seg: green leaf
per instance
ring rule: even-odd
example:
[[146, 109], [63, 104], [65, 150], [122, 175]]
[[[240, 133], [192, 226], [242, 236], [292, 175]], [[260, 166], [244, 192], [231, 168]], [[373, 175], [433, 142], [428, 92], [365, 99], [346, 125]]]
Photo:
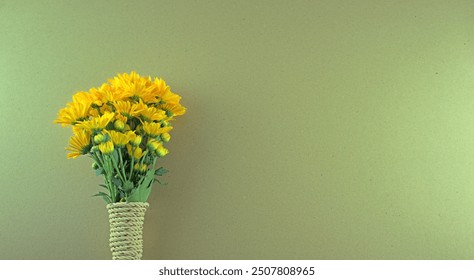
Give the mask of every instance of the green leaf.
[[146, 202], [150, 194], [151, 190], [151, 184], [153, 183], [154, 177], [154, 170], [148, 170], [142, 183], [136, 188], [132, 191], [130, 195], [127, 199], [127, 202]]
[[112, 154], [113, 159], [115, 163], [118, 163], [119, 161], [119, 157], [117, 149], [114, 149], [113, 153]]
[[99, 184], [99, 186], [104, 188], [107, 189], [108, 189], [106, 185], [102, 184]]
[[170, 171], [162, 167], [159, 168], [155, 170], [155, 175], [158, 176], [162, 176], [166, 173]]
[[116, 177], [112, 177], [111, 180], [113, 184], [119, 188], [123, 187], [122, 186], [122, 181]]
[[103, 192], [100, 192], [94, 195], [93, 196], [93, 197], [97, 196], [101, 196], [107, 204], [112, 203], [110, 196]]

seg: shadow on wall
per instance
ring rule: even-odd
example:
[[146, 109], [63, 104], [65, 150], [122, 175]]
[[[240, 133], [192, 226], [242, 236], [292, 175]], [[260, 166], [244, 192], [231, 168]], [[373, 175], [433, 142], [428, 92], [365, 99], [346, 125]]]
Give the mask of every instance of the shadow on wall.
[[149, 200], [150, 206], [146, 215], [144, 227], [144, 246], [143, 259], [168, 259], [177, 257], [175, 244], [179, 244], [189, 237], [186, 227], [189, 226], [189, 209], [198, 209], [199, 203], [196, 199], [197, 192], [205, 186], [206, 175], [209, 171], [200, 163], [209, 161], [209, 154], [212, 144], [205, 140], [208, 124], [206, 122], [209, 116], [205, 116], [205, 111], [202, 105], [205, 101], [195, 102], [191, 94], [187, 95], [178, 93], [183, 96], [182, 103], [187, 109], [186, 114], [174, 123], [174, 128], [171, 132], [172, 137], [167, 146], [170, 152], [159, 164], [157, 161], [157, 167], [162, 166], [170, 171], [163, 176], [163, 181], [167, 185], [161, 185], [155, 181]]

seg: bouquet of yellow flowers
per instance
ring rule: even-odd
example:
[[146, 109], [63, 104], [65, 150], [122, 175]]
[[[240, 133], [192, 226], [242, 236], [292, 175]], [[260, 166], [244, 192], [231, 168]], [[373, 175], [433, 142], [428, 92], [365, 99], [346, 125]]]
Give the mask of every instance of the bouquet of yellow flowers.
[[73, 95], [72, 100], [67, 106], [59, 111], [58, 117], [54, 122], [64, 126], [71, 125], [73, 133], [66, 150], [70, 151], [67, 158], [75, 158], [82, 155], [87, 155], [93, 159], [93, 168], [98, 176], [103, 174], [105, 183], [100, 185], [105, 188], [107, 192], [100, 192], [95, 196], [101, 196], [106, 203], [125, 202], [146, 202], [149, 195], [154, 181], [161, 183], [155, 176], [161, 176], [168, 171], [162, 167], [156, 169], [155, 165], [158, 158], [164, 157], [169, 151], [163, 145], [170, 140], [171, 121], [177, 116], [183, 115], [186, 109], [180, 104], [180, 96], [172, 92], [163, 79], [143, 77], [134, 72], [119, 74], [98, 88], [92, 88], [88, 92], [80, 91]]

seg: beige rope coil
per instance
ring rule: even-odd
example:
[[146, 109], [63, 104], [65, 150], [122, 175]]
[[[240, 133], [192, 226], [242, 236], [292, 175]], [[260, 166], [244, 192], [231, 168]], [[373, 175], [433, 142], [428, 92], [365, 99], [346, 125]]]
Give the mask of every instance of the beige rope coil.
[[113, 260], [138, 260], [142, 258], [143, 244], [142, 240], [144, 216], [149, 204], [145, 202], [133, 202], [129, 203], [123, 202], [108, 204], [107, 207], [109, 215], [110, 229], [110, 247], [112, 254]]

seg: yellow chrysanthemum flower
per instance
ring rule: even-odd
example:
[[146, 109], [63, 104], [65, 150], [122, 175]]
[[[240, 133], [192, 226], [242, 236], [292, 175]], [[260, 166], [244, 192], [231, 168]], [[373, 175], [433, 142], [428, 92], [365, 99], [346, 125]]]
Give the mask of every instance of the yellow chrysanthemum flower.
[[138, 117], [145, 109], [146, 111], [147, 107], [143, 102], [133, 103], [129, 101], [117, 101], [113, 103], [113, 105], [116, 111], [126, 117], [131, 117], [129, 116]]
[[92, 118], [101, 116], [100, 115], [100, 108], [94, 108], [91, 106], [89, 110], [88, 115]]
[[159, 78], [155, 78], [154, 83], [154, 84], [156, 88], [156, 94], [159, 101], [163, 101], [167, 103], [179, 103], [181, 98], [180, 96], [174, 93], [172, 93], [169, 86], [167, 86], [165, 81]]
[[154, 83], [157, 90], [159, 93], [161, 98], [161, 94], [165, 93], [170, 91], [170, 88], [163, 79], [159, 78], [155, 78], [153, 82]]
[[118, 91], [113, 88], [110, 84], [104, 83], [101, 87], [97, 88], [91, 88], [89, 91], [91, 95], [102, 103], [105, 104], [109, 104], [114, 102], [116, 101], [129, 99], [128, 98], [132, 96], [126, 92], [122, 91]]
[[92, 104], [101, 105], [101, 103], [97, 96], [84, 91], [79, 91], [81, 92], [78, 92], [72, 96], [73, 102], [77, 103]]
[[113, 153], [114, 149], [114, 145], [112, 141], [107, 141], [107, 142], [99, 144], [98, 149], [104, 154], [108, 154]]
[[146, 109], [141, 112], [141, 117], [143, 120], [148, 122], [153, 121], [159, 121], [165, 118], [166, 116], [165, 110], [164, 112], [163, 110], [153, 107], [146, 107]]
[[145, 133], [153, 138], [156, 137], [161, 134], [167, 132], [169, 132], [172, 128], [171, 126], [163, 127], [162, 128], [160, 123], [149, 122], [145, 122], [142, 124], [142, 128]]
[[92, 118], [91, 120], [79, 122], [76, 127], [79, 127], [91, 132], [99, 132], [103, 130], [114, 117], [114, 113], [110, 112], [105, 112], [103, 116]]
[[127, 134], [115, 131], [107, 131], [114, 145], [118, 147], [124, 147], [131, 139], [132, 135], [127, 133]]
[[129, 97], [133, 100], [141, 100], [146, 103], [152, 103], [156, 101], [156, 97], [154, 93], [154, 86], [152, 82], [150, 77], [146, 78], [145, 77], [141, 77], [136, 73], [132, 70], [131, 74], [123, 73], [125, 74], [119, 74], [114, 78], [109, 80], [109, 82], [116, 92], [120, 92], [121, 94]]
[[78, 122], [85, 120], [88, 116], [89, 109], [90, 107], [90, 103], [76, 102], [71, 102], [73, 103], [68, 103], [66, 108], [61, 109], [59, 113], [58, 114], [58, 118], [53, 122], [60, 124], [64, 127], [66, 125], [74, 125]]
[[81, 155], [87, 154], [89, 152], [90, 148], [90, 142], [91, 140], [90, 133], [81, 129], [74, 128], [73, 131], [74, 131], [74, 135], [70, 138], [69, 142], [69, 146], [65, 149], [71, 152], [67, 155], [68, 160], [70, 158], [75, 158]]
[[168, 117], [173, 118], [171, 117], [182, 115], [186, 112], [186, 108], [181, 105], [182, 104], [176, 103], [164, 103], [166, 104], [161, 104], [160, 103], [159, 108], [165, 111]]

